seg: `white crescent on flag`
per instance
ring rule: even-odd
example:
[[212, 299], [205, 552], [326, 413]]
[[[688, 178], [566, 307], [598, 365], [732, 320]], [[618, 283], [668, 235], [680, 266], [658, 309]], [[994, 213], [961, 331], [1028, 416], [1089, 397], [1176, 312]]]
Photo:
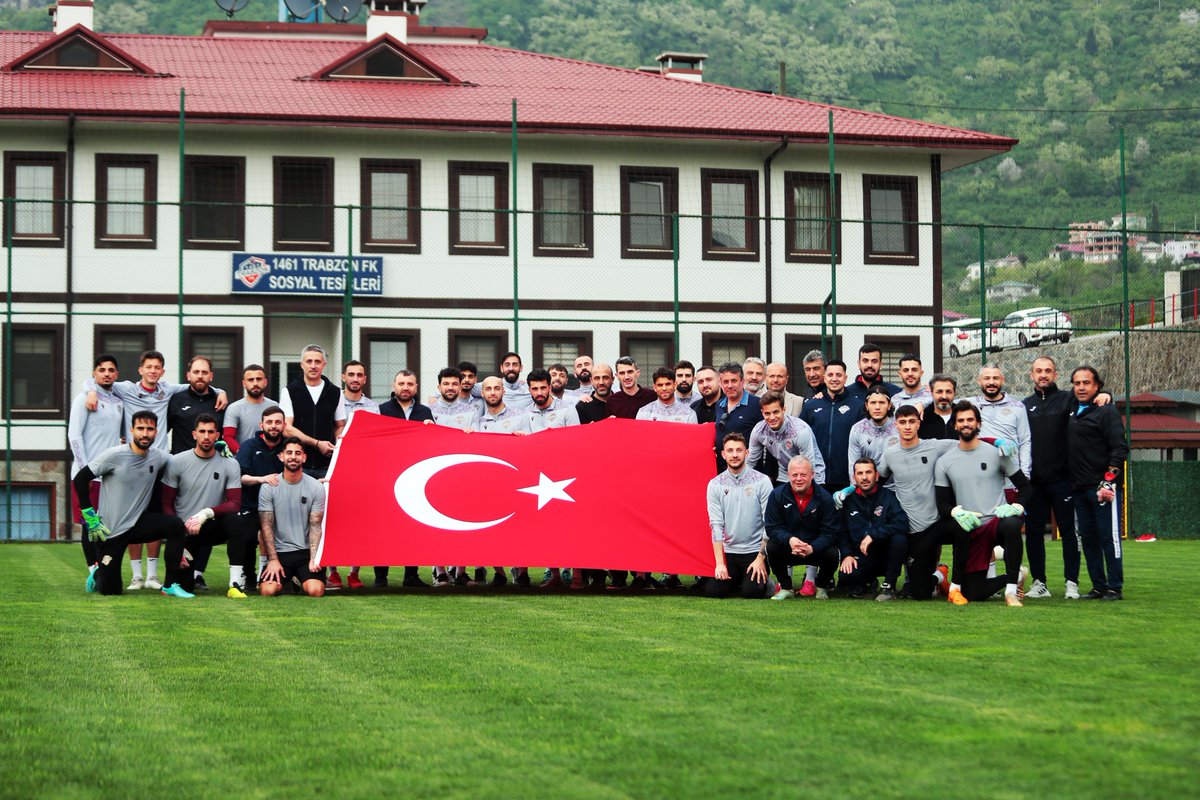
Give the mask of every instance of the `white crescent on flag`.
[[479, 530], [500, 524], [511, 518], [513, 514], [488, 521], [472, 522], [448, 516], [434, 508], [427, 498], [426, 487], [428, 481], [443, 470], [453, 466], [470, 463], [488, 463], [500, 465], [515, 470], [513, 465], [500, 459], [476, 454], [448, 454], [425, 459], [414, 464], [399, 475], [394, 486], [395, 497], [402, 510], [417, 522], [431, 527], [455, 531]]

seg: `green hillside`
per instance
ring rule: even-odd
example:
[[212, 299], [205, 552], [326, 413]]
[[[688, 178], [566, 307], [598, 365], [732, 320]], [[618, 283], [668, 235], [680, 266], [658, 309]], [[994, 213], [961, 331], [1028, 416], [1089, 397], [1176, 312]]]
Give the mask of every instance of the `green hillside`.
[[[649, 65], [661, 50], [707, 51], [706, 80], [756, 89], [779, 90], [779, 61], [787, 62], [787, 94], [1014, 136], [1022, 141], [1009, 159], [995, 159], [950, 173], [945, 186], [944, 217], [950, 222], [1061, 226], [1071, 221], [1107, 218], [1119, 212], [1118, 127], [1125, 127], [1130, 210], [1147, 215], [1152, 229], [1196, 228], [1200, 154], [1191, 130], [1200, 117], [1200, 12], [1185, 0], [1075, 0], [1054, 4], [1024, 0], [709, 0], [599, 0], [588, 4], [565, 0], [432, 0], [422, 18], [432, 24], [468, 24], [489, 28], [488, 42], [624, 66]], [[113, 31], [193, 33], [221, 13], [210, 0], [98, 0], [98, 28]], [[15, 10], [16, 5], [45, 5], [45, 0], [0, 0], [0, 27], [47, 28], [45, 9]], [[252, 0], [240, 19], [274, 19], [275, 0]]]

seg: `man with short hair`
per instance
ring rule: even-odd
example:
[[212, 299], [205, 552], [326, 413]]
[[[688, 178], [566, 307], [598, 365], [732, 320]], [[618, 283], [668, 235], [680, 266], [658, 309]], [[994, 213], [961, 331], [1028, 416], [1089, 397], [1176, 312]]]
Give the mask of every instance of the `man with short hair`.
[[[1021, 581], [1022, 543], [1021, 532], [1024, 522], [1024, 503], [1027, 499], [1030, 485], [1015, 457], [1003, 455], [998, 448], [983, 446], [979, 437], [982, 421], [980, 410], [969, 401], [960, 401], [954, 404], [953, 420], [960, 437], [957, 446], [940, 457], [935, 468], [935, 489], [940, 517], [952, 519], [972, 536], [963, 585], [951, 582], [948, 599], [957, 606], [986, 599], [1003, 587], [1006, 605], [1013, 607], [1022, 606], [1017, 589]], [[1005, 573], [993, 579], [986, 577], [993, 548], [998, 542], [1004, 547]], [[1004, 490], [1006, 477], [1018, 490], [1018, 502], [1009, 504]]]
[[764, 360], [755, 356], [750, 356], [745, 359], [742, 366], [746, 390], [752, 394], [761, 397], [762, 393], [766, 391], [766, 365]]
[[900, 392], [900, 387], [890, 383], [883, 381], [881, 374], [882, 364], [882, 349], [877, 345], [866, 341], [858, 350], [858, 362], [859, 374], [852, 383], [846, 386], [847, 396], [864, 400], [869, 390], [877, 386], [882, 386], [890, 397]]
[[[433, 416], [430, 408], [418, 401], [418, 381], [415, 372], [403, 368], [396, 373], [390, 398], [379, 406], [381, 416], [418, 422], [433, 422]], [[422, 580], [417, 566], [405, 566], [402, 585], [406, 588], [429, 588], [429, 584]], [[385, 587], [388, 581], [389, 566], [374, 566], [375, 587]]]
[[825, 371], [828, 359], [821, 350], [815, 349], [808, 352], [802, 360], [802, 365], [805, 381], [802, 392], [802, 396], [806, 401], [812, 397], [824, 394], [825, 390]]
[[526, 384], [520, 377], [522, 369], [522, 359], [516, 352], [508, 352], [503, 355], [499, 367], [499, 371], [505, 381], [505, 396], [507, 405], [521, 411], [527, 411], [532, 406], [533, 402]]
[[591, 389], [590, 402], [579, 402], [575, 407], [581, 424], [594, 423], [612, 416], [607, 403], [612, 394], [612, 388], [614, 380], [612, 368], [603, 362], [594, 364], [590, 369], [590, 383]]
[[804, 400], [801, 396], [792, 394], [787, 388], [789, 377], [787, 366], [779, 362], [772, 362], [766, 366], [766, 385], [767, 391], [773, 391], [781, 394], [784, 400], [784, 410], [787, 415], [798, 417], [802, 411]]
[[689, 407], [700, 397], [697, 392], [693, 391], [695, 382], [695, 367], [690, 361], [680, 360], [674, 365], [674, 371], [676, 386], [676, 399]]
[[317, 479], [324, 478], [328, 470], [335, 444], [346, 422], [346, 413], [341, 392], [323, 373], [327, 364], [325, 351], [318, 344], [308, 344], [300, 353], [302, 375], [287, 385], [278, 403], [285, 413], [286, 421], [285, 436], [299, 439], [305, 448], [304, 470]]
[[573, 390], [568, 387], [569, 381], [569, 374], [566, 367], [561, 364], [553, 364], [547, 370], [550, 375], [551, 394], [559, 401], [567, 405], [573, 406], [578, 403], [581, 395], [578, 389]]
[[986, 364], [978, 371], [978, 382], [982, 394], [969, 399], [981, 414], [982, 427], [990, 436], [1001, 437], [1016, 443], [1018, 450], [1018, 464], [1027, 478], [1031, 474], [1032, 458], [1032, 447], [1027, 408], [1020, 400], [1004, 392], [1005, 378], [1000, 368], [992, 364]]
[[[72, 480], [97, 456], [105, 450], [119, 445], [123, 426], [124, 407], [111, 389], [118, 377], [117, 358], [110, 354], [99, 354], [94, 359], [92, 377], [97, 387], [98, 403], [95, 411], [89, 412], [86, 407], [88, 392], [82, 392], [73, 400], [69, 415], [67, 438], [73, 459], [71, 475]], [[98, 558], [96, 546], [87, 534], [77, 496], [72, 492], [73, 520], [81, 525], [82, 548], [89, 571], [95, 568]], [[100, 479], [90, 482], [88, 507], [99, 508]], [[141, 589], [143, 584], [140, 576], [130, 585], [130, 589]]]
[[[367, 383], [367, 375], [364, 363], [351, 359], [344, 364], [342, 374], [342, 400], [347, 426], [356, 412], [379, 414], [379, 405], [363, 393], [363, 389]], [[344, 586], [350, 589], [360, 589], [365, 587], [360, 578], [360, 566], [351, 566]], [[327, 579], [331, 588], [341, 588], [342, 582], [337, 566], [330, 566]]]
[[265, 395], [268, 381], [264, 367], [257, 364], [248, 364], [243, 371], [243, 397], [229, 405], [225, 412], [223, 427], [223, 439], [232, 453], [237, 454], [240, 443], [256, 435], [260, 428], [261, 416], [265, 408], [278, 404]]
[[573, 364], [574, 375], [579, 387], [575, 390], [580, 397], [591, 392], [591, 383], [593, 368], [593, 361], [590, 355], [580, 355], [575, 360]]
[[434, 422], [439, 425], [465, 430], [473, 429], [478, 412], [474, 405], [461, 401], [461, 373], [453, 367], [447, 367], [438, 373], [438, 387], [439, 397], [430, 407]]
[[[889, 396], [883, 387], [875, 387], [865, 398], [866, 417], [860, 420], [851, 427], [848, 440], [847, 460], [850, 465], [850, 475], [851, 485], [859, 485], [854, 474], [857, 470], [853, 465], [862, 458], [869, 458], [873, 464], [877, 464], [885, 449], [900, 442], [895, 423], [891, 416], [892, 406]], [[884, 485], [890, 489], [893, 485], [889, 482]]]
[[654, 401], [656, 394], [650, 388], [639, 386], [640, 371], [635, 360], [629, 356], [621, 356], [615, 363], [618, 386], [607, 399], [609, 413], [617, 418], [636, 419], [637, 411], [645, 405]]
[[788, 483], [776, 487], [769, 496], [764, 513], [764, 520], [768, 538], [768, 560], [780, 587], [772, 600], [783, 600], [796, 597], [790, 567], [798, 564], [813, 565], [819, 568], [813, 595], [820, 600], [827, 600], [834, 583], [837, 567], [842, 523], [829, 493], [814, 481], [812, 464], [802, 456], [795, 456], [787, 466]]
[[845, 488], [850, 473], [848, 460], [849, 437], [852, 426], [865, 416], [865, 408], [862, 401], [849, 395], [845, 388], [846, 366], [842, 361], [835, 359], [827, 361], [824, 368], [825, 390], [820, 396], [815, 396], [805, 402], [801, 417], [811, 428], [825, 462], [826, 490], [832, 492]]
[[881, 485], [874, 460], [869, 457], [860, 457], [854, 462], [854, 481], [856, 489], [846, 497], [842, 509], [844, 523], [840, 547], [840, 587], [850, 596], [865, 597], [877, 578], [882, 576], [884, 580], [875, 599], [882, 602], [895, 600], [898, 581], [907, 554], [909, 522], [906, 514], [893, 492]]
[[535, 433], [552, 428], [558, 428], [581, 424], [576, 410], [577, 406], [568, 404], [553, 395], [551, 383], [552, 379], [548, 370], [536, 369], [530, 371], [525, 380], [534, 403], [528, 411], [531, 431]]
[[[259, 421], [260, 430], [254, 435], [242, 441], [237, 454], [237, 460], [241, 474], [242, 500], [240, 509], [236, 515], [235, 523], [241, 527], [245, 549], [242, 561], [244, 568], [249, 568], [254, 563], [255, 551], [259, 541], [258, 497], [261, 486], [265, 484], [277, 485], [279, 474], [283, 468], [281, 457], [285, 419], [284, 411], [275, 403], [263, 409]], [[266, 566], [265, 547], [257, 570], [245, 569], [243, 590], [248, 594], [254, 587], [258, 573]]]
[[259, 516], [268, 563], [259, 578], [259, 594], [265, 597], [278, 595], [293, 580], [299, 581], [303, 592], [310, 597], [321, 597], [325, 592], [325, 574], [316, 559], [320, 541], [326, 494], [323, 484], [302, 470], [309, 450], [296, 436], [284, 439], [282, 452], [283, 472], [277, 483], [263, 485], [259, 495]]
[[[126, 549], [133, 543], [166, 542], [166, 584], [161, 590], [163, 594], [181, 598], [195, 597], [180, 585], [181, 570], [190, 570], [190, 564], [183, 561], [185, 529], [182, 520], [150, 509], [150, 502], [158, 487], [170, 457], [165, 450], [153, 447], [157, 431], [157, 414], [147, 409], [133, 411], [127, 445], [116, 445], [98, 454], [74, 476], [73, 485], [87, 532], [96, 548], [98, 561], [85, 582], [85, 591], [111, 595], [122, 594], [121, 562]], [[107, 524], [90, 502], [90, 484], [98, 476], [101, 480], [100, 503], [108, 520]]]
[[1111, 404], [1097, 405], [1096, 398], [1104, 384], [1095, 368], [1085, 365], [1076, 368], [1071, 375], [1072, 388], [1077, 405], [1069, 420], [1068, 435], [1068, 468], [1073, 490], [1072, 497], [1083, 553], [1092, 587], [1081, 599], [1115, 601], [1123, 600], [1123, 558], [1121, 541], [1122, 525], [1120, 480], [1128, 453], [1121, 417]]
[[765, 508], [771, 493], [771, 484], [767, 477], [746, 466], [747, 451], [745, 438], [738, 432], [725, 435], [721, 451], [728, 468], [709, 482], [707, 490], [708, 514], [716, 563], [715, 576], [704, 584], [705, 595], [712, 598], [724, 598], [736, 593], [747, 599], [765, 598], [769, 591], [766, 550]]
[[[211, 414], [221, 427], [225, 413], [217, 408], [217, 394], [210, 387], [213, 376], [211, 360], [207, 356], [197, 355], [190, 358], [186, 377], [189, 385], [183, 391], [172, 395], [168, 403], [167, 420], [171, 435], [171, 454], [189, 451], [196, 445], [192, 435], [196, 419], [202, 414]], [[218, 438], [222, 432], [218, 427]]]
[[675, 371], [662, 366], [654, 372], [652, 379], [656, 400], [638, 409], [636, 420], [652, 421], [678, 422], [696, 424], [697, 420], [695, 412], [685, 403], [680, 401], [676, 394], [676, 386]]
[[958, 434], [951, 421], [952, 407], [956, 400], [957, 382], [953, 376], [946, 374], [935, 374], [929, 382], [931, 399], [924, 409], [919, 432], [920, 438], [930, 440], [936, 439], [957, 440]]
[[[723, 397], [717, 403], [715, 418], [716, 441], [718, 445], [728, 433], [737, 432], [749, 439], [756, 425], [763, 420], [759, 398], [745, 390], [743, 371], [740, 365], [731, 362], [723, 365], [718, 369], [718, 377]], [[726, 467], [718, 452], [718, 472]]]
[[499, 376], [492, 376], [484, 379], [481, 386], [482, 396], [485, 406], [483, 413], [477, 416], [475, 422], [475, 430], [481, 432], [507, 433], [515, 435], [523, 435], [532, 433], [529, 413], [519, 411], [504, 404], [504, 382]]
[[906, 353], [899, 358], [898, 369], [901, 382], [901, 391], [892, 395], [891, 400], [894, 408], [904, 404], [927, 404], [933, 401], [930, 390], [923, 384], [923, 377], [924, 373], [920, 358], [912, 353]]
[[695, 372], [695, 392], [700, 397], [691, 404], [691, 408], [696, 414], [698, 423], [715, 423], [717, 406], [722, 396], [718, 376], [715, 368], [709, 365], [703, 365]]
[[221, 433], [217, 421], [211, 414], [200, 413], [193, 423], [193, 449], [173, 454], [163, 477], [162, 502], [163, 514], [172, 514], [185, 521], [188, 549], [192, 554], [193, 575], [181, 575], [183, 589], [191, 590], [196, 578], [202, 575], [214, 544], [226, 543], [229, 566], [229, 582], [227, 596], [232, 599], [244, 599], [244, 575], [247, 529], [236, 524], [236, 515], [241, 505], [241, 471], [235, 460], [219, 457], [215, 446]]
[[759, 401], [763, 420], [755, 425], [749, 438], [749, 465], [756, 468], [765, 455], [771, 455], [777, 464], [777, 474], [772, 485], [779, 486], [787, 481], [787, 466], [796, 455], [803, 455], [813, 465], [814, 479], [819, 483], [825, 483], [825, 464], [810, 427], [798, 417], [787, 415], [784, 411], [784, 399], [781, 393], [769, 390]]

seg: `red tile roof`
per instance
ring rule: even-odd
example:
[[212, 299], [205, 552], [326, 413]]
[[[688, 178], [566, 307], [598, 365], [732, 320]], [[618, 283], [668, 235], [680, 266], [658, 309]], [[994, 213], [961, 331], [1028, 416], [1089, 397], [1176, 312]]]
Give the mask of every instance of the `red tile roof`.
[[1164, 447], [1195, 446], [1200, 443], [1200, 423], [1184, 418], [1158, 413], [1146, 413], [1134, 412], [1129, 419], [1133, 447]]
[[[45, 71], [0, 73], [0, 118], [75, 113], [82, 116], [176, 118], [181, 87], [186, 90], [188, 118], [226, 121], [327, 123], [494, 130], [509, 130], [513, 100], [517, 100], [520, 130], [720, 138], [777, 139], [786, 135], [794, 141], [825, 141], [830, 108], [838, 143], [878, 144], [1002, 151], [1017, 144], [1011, 138], [710, 84], [687, 81], [626, 69], [480, 44], [412, 43], [413, 51], [465, 82], [461, 85], [362, 80], [315, 81], [306, 78], [362, 46], [362, 42], [304, 39], [230, 38], [111, 34], [103, 37], [160, 76]], [[51, 32], [0, 32], [0, 65], [46, 43]]]

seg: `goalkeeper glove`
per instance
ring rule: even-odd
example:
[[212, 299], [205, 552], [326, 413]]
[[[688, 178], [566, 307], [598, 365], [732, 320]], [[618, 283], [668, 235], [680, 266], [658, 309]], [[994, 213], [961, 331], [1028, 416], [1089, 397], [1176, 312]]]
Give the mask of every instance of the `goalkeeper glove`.
[[1010, 457], [1016, 454], [1017, 450], [1015, 442], [1001, 438], [993, 440], [993, 446], [998, 449], [1003, 456]]
[[226, 442], [219, 440], [215, 444], [215, 451], [222, 457], [232, 459], [236, 458], [235, 454], [231, 451]]
[[996, 507], [992, 513], [998, 518], [1004, 518], [1023, 515], [1025, 512], [1023, 506], [1017, 503], [1010, 504], [1006, 503]]
[[1115, 498], [1116, 483], [1117, 475], [1111, 471], [1106, 471], [1103, 480], [1099, 482], [1097, 492], [1098, 499], [1101, 505], [1106, 504], [1111, 498], [1102, 497], [1099, 493], [1106, 492], [1112, 493]]
[[963, 530], [968, 532], [980, 526], [982, 522], [980, 514], [962, 508], [962, 506], [955, 506], [951, 513], [952, 518], [956, 521]]
[[854, 487], [847, 487], [832, 494], [836, 510], [841, 510], [847, 497], [854, 491]]
[[81, 516], [85, 524], [88, 535], [90, 541], [97, 542], [104, 542], [111, 533], [110, 529], [105, 525], [100, 516], [93, 507], [88, 507], [81, 510]]

